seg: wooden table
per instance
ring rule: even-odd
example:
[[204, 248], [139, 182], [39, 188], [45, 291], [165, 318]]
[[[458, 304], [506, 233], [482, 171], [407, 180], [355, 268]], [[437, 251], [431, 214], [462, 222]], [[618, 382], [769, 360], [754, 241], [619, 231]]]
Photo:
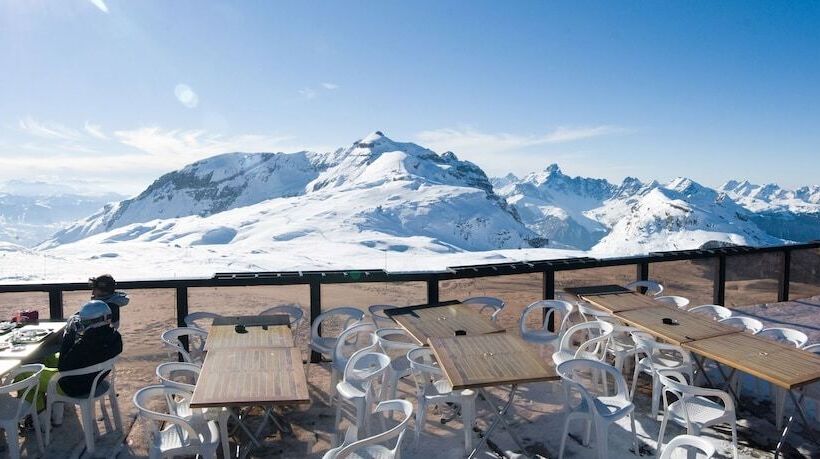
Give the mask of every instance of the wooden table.
[[[43, 328], [51, 331], [51, 333], [45, 337], [39, 343], [25, 344], [16, 350], [14, 346], [0, 351], [0, 359], [19, 359], [25, 361], [33, 356], [46, 345], [58, 339], [62, 339], [62, 332], [66, 325], [66, 321], [52, 322], [41, 321], [38, 325], [25, 325], [16, 330], [24, 330], [36, 328]], [[0, 336], [0, 341], [5, 342], [10, 342], [13, 331]]]
[[234, 325], [241, 324], [246, 327], [257, 326], [261, 326], [290, 325], [290, 317], [286, 314], [270, 314], [266, 315], [225, 316], [214, 318], [211, 325]]
[[[428, 340], [440, 366], [451, 384], [454, 390], [477, 389], [482, 395], [478, 400], [483, 400], [495, 418], [481, 437], [481, 442], [469, 453], [468, 458], [474, 457], [498, 425], [503, 423], [507, 432], [526, 456], [526, 449], [504, 416], [512, 405], [519, 384], [560, 379], [553, 365], [544, 361], [535, 350], [518, 336], [506, 333], [492, 333], [482, 335], [442, 337], [433, 337]], [[500, 407], [491, 402], [492, 398], [483, 390], [486, 386], [510, 385], [511, 389], [504, 405]]]
[[635, 292], [628, 292], [611, 293], [597, 294], [580, 294], [580, 298], [599, 308], [611, 313], [615, 313], [632, 310], [636, 310], [660, 306], [671, 307], [653, 299], [652, 297]]
[[[720, 336], [740, 333], [739, 329], [719, 323], [706, 316], [700, 315], [664, 305], [659, 305], [654, 307], [629, 310], [615, 313], [616, 317], [631, 325], [639, 328], [657, 337], [677, 345], [684, 343]], [[677, 325], [663, 324], [663, 318], [668, 318], [678, 321]]]
[[710, 359], [762, 379], [787, 390], [793, 389], [820, 380], [820, 356], [785, 344], [741, 332], [684, 343], [682, 347]]
[[511, 384], [519, 384], [560, 379], [553, 366], [545, 361], [530, 345], [514, 334], [497, 333], [494, 334], [440, 338], [430, 338], [429, 343], [438, 361], [454, 390]]
[[245, 406], [267, 406], [289, 404], [302, 404], [310, 402], [300, 349], [294, 347], [264, 348], [244, 348], [213, 349], [209, 351], [203, 364], [190, 405], [197, 408], [210, 407]]
[[438, 305], [427, 305], [396, 308], [385, 310], [386, 314], [399, 324], [403, 328], [420, 344], [425, 344], [429, 338], [438, 338], [453, 337], [456, 330], [464, 330], [468, 336], [502, 332], [505, 330], [473, 307], [456, 302], [452, 304]]
[[0, 359], [0, 376], [4, 376], [8, 373], [21, 365], [22, 361], [18, 359]]
[[209, 351], [213, 349], [267, 347], [294, 347], [294, 342], [292, 332], [287, 325], [259, 326], [248, 326], [245, 333], [240, 333], [236, 332], [235, 325], [212, 325], [208, 334], [205, 345], [205, 350]]

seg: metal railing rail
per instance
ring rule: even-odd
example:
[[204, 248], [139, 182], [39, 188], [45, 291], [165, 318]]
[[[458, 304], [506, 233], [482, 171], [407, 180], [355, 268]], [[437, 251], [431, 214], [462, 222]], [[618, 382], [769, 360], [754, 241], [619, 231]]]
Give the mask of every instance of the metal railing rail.
[[[543, 279], [542, 299], [555, 299], [555, 272], [630, 265], [636, 266], [636, 280], [645, 280], [649, 278], [651, 264], [676, 261], [713, 259], [716, 264], [713, 280], [713, 302], [722, 306], [725, 302], [727, 257], [772, 253], [783, 253], [783, 260], [778, 281], [778, 301], [788, 301], [791, 275], [791, 253], [796, 250], [820, 248], [820, 240], [807, 243], [764, 247], [739, 246], [710, 249], [657, 252], [639, 256], [597, 259], [588, 257], [449, 267], [445, 270], [434, 272], [389, 272], [382, 270], [331, 270], [311, 271], [218, 273], [209, 278], [143, 280], [118, 282], [118, 287], [124, 289], [176, 289], [176, 317], [178, 326], [184, 326], [184, 319], [188, 312], [188, 289], [206, 287], [235, 287], [271, 285], [308, 285], [310, 292], [310, 314], [311, 324], [321, 312], [321, 285], [329, 284], [384, 282], [425, 282], [427, 287], [427, 303], [439, 303], [439, 285], [441, 281], [522, 274], [542, 273]], [[64, 319], [63, 292], [88, 290], [88, 284], [83, 282], [71, 283], [42, 283], [0, 284], [0, 293], [19, 292], [47, 292], [49, 299], [49, 315], [51, 319]]]

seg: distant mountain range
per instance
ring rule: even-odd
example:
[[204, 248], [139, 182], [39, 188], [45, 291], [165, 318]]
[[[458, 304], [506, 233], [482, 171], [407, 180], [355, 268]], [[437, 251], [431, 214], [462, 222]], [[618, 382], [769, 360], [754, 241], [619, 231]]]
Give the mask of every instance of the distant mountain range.
[[596, 255], [620, 255], [724, 245], [766, 245], [820, 239], [820, 186], [808, 186], [789, 191], [774, 185], [759, 186], [733, 180], [714, 190], [684, 177], [667, 183], [645, 182], [629, 177], [617, 185], [601, 179], [568, 176], [555, 164], [521, 178], [511, 175], [490, 179], [476, 164], [460, 160], [451, 152], [439, 154], [415, 144], [396, 142], [376, 131], [348, 147], [325, 153], [304, 151], [293, 153], [230, 153], [211, 157], [164, 175], [133, 199], [105, 197], [0, 195], [0, 241], [12, 242], [3, 246], [4, 253], [11, 253], [16, 245], [34, 247], [24, 253], [70, 258], [82, 256], [92, 260], [130, 256], [156, 259], [204, 252], [209, 260], [244, 269], [278, 269], [286, 258], [288, 266], [332, 266], [327, 256], [347, 257], [345, 261], [369, 264], [388, 254], [400, 254], [403, 262], [419, 256], [530, 248], [568, 249]]

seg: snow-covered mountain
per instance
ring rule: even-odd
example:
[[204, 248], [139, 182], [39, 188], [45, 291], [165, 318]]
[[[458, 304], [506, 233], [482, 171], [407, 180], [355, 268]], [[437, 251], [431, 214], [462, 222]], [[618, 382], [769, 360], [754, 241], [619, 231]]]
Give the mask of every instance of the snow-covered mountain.
[[108, 203], [122, 199], [123, 196], [115, 194], [94, 195], [66, 194], [62, 187], [48, 186], [41, 184], [16, 181], [18, 182], [4, 184], [0, 189], [0, 236], [0, 240], [28, 247], [35, 245], [47, 239], [61, 228], [96, 211]]
[[488, 178], [478, 166], [458, 159], [453, 153], [438, 154], [414, 144], [394, 142], [378, 131], [346, 148], [327, 153], [233, 153], [209, 158], [163, 176], [135, 198], [114, 204], [58, 233], [40, 248], [52, 248], [90, 239], [102, 243], [134, 241], [196, 245], [251, 243], [263, 251], [273, 242], [333, 234], [333, 241], [361, 243], [366, 246], [401, 248], [405, 244], [382, 241], [388, 239], [417, 237], [428, 240], [423, 245], [431, 251], [476, 250], [527, 247], [540, 242], [538, 236], [523, 225], [516, 214], [494, 192]]
[[738, 182], [729, 182], [720, 190], [714, 190], [685, 178], [678, 178], [666, 184], [656, 182], [644, 183], [628, 176], [619, 186], [600, 179], [567, 176], [553, 163], [542, 172], [532, 173], [520, 180], [512, 174], [493, 180], [498, 192], [516, 209], [527, 226], [543, 237], [601, 254], [627, 254], [653, 251], [697, 248], [705, 244], [766, 245], [780, 243], [784, 240], [803, 241], [820, 238], [820, 222], [816, 205], [803, 199], [812, 199], [814, 187], [805, 187], [793, 192], [772, 187], [754, 187]]

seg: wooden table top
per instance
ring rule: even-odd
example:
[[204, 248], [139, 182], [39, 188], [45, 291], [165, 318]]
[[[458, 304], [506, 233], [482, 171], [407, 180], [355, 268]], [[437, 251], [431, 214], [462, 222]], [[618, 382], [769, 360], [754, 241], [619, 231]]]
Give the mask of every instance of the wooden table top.
[[[625, 311], [615, 313], [616, 317], [631, 325], [639, 328], [657, 337], [677, 345], [688, 342], [724, 335], [740, 333], [739, 329], [719, 323], [706, 316], [688, 312], [680, 309], [662, 305]], [[677, 321], [678, 325], [665, 324], [661, 321], [665, 318], [669, 318]]]
[[[21, 345], [16, 351], [13, 346], [0, 351], [0, 359], [20, 359], [24, 361], [38, 352], [43, 346], [56, 340], [61, 340], [66, 323], [65, 321], [51, 322], [42, 321], [37, 325], [26, 325], [16, 330], [25, 330], [35, 328], [43, 328], [52, 331], [44, 339], [36, 343]], [[0, 337], [0, 341], [5, 342], [10, 342], [13, 332], [9, 332]]]
[[501, 333], [492, 334], [438, 338], [430, 338], [429, 343], [435, 354], [440, 365], [451, 384], [454, 390], [511, 384], [516, 384], [560, 379], [556, 372], [553, 364], [544, 360], [533, 347], [514, 334]]
[[22, 361], [18, 359], [0, 359], [0, 376], [3, 376], [21, 365]]
[[411, 335], [420, 344], [427, 343], [428, 338], [439, 337], [453, 337], [456, 330], [465, 330], [468, 336], [502, 332], [505, 330], [490, 320], [488, 316], [482, 314], [474, 307], [459, 303], [434, 306], [417, 306], [397, 308], [384, 311], [395, 321]]
[[302, 404], [310, 402], [300, 349], [296, 348], [279, 348], [243, 348], [215, 349], [208, 352], [201, 371], [191, 402], [191, 407], [260, 406]]
[[615, 313], [632, 310], [661, 306], [670, 307], [655, 300], [651, 297], [635, 292], [628, 292], [609, 293], [599, 294], [581, 294], [580, 298], [599, 308], [611, 313]]
[[237, 333], [235, 329], [235, 325], [212, 325], [205, 343], [205, 350], [209, 351], [213, 350], [231, 348], [272, 347], [294, 347], [294, 342], [292, 332], [287, 325], [261, 326], [250, 326], [246, 327], [246, 333]]
[[785, 344], [741, 332], [685, 343], [682, 347], [703, 356], [767, 381], [788, 390], [820, 380], [820, 356]]

